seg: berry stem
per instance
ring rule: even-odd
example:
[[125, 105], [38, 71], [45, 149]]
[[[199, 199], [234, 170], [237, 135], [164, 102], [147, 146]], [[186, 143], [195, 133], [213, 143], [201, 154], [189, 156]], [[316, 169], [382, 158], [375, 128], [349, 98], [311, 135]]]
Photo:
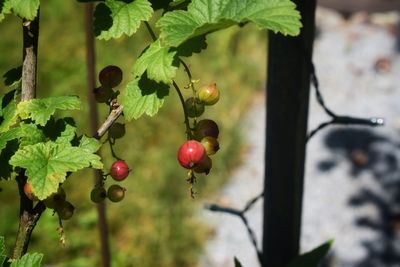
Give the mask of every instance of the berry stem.
[[183, 96], [179, 87], [175, 81], [173, 81], [173, 85], [177, 92], [184, 112], [184, 120], [186, 128], [186, 130], [187, 140], [188, 140], [192, 139], [191, 127], [190, 127], [187, 110], [186, 109], [185, 102]]

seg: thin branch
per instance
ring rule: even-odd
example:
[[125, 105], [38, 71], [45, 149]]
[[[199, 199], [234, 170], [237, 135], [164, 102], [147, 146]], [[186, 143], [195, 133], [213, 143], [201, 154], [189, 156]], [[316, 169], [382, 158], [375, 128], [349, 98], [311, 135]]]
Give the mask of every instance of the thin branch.
[[111, 111], [107, 118], [99, 128], [94, 136], [94, 138], [99, 139], [103, 136], [123, 112], [123, 105], [119, 106], [115, 109]]

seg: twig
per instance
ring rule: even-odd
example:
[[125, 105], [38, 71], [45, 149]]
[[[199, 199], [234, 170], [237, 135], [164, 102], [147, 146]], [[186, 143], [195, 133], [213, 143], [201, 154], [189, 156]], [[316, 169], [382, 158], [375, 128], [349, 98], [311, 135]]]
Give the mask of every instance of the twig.
[[[38, 39], [39, 35], [39, 14], [40, 10], [39, 9], [37, 15], [32, 21], [24, 20], [22, 24], [23, 28], [23, 59], [22, 76], [21, 101], [28, 101], [35, 98], [36, 92], [37, 64]], [[27, 251], [32, 233], [41, 215], [46, 208], [43, 202], [39, 201], [34, 208], [33, 201], [29, 199], [24, 193], [24, 189], [27, 179], [23, 170], [22, 169], [16, 179], [20, 197], [19, 226], [13, 253], [13, 259], [20, 259]]]
[[94, 138], [99, 139], [102, 137], [113, 124], [123, 112], [123, 106], [121, 105], [115, 109], [111, 111], [107, 118], [104, 122], [99, 128], [94, 136]]

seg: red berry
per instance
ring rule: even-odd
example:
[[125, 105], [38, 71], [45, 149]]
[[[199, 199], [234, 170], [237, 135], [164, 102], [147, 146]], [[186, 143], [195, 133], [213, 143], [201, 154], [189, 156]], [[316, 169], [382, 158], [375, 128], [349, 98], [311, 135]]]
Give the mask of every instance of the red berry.
[[118, 185], [114, 184], [109, 187], [107, 191], [107, 197], [108, 197], [110, 201], [114, 202], [118, 202], [122, 200], [125, 196], [125, 193], [126, 189]]
[[219, 133], [219, 129], [217, 124], [212, 120], [208, 119], [203, 119], [198, 122], [195, 127], [194, 134], [196, 138], [196, 139], [200, 140], [204, 137], [206, 136], [210, 136], [216, 138], [218, 138]]
[[198, 117], [202, 115], [204, 113], [205, 109], [204, 104], [201, 103], [198, 99], [191, 97], [185, 101], [185, 105], [187, 113], [188, 116], [192, 118]]
[[199, 161], [200, 163], [206, 155], [206, 152], [203, 146], [200, 142], [194, 140], [190, 140], [181, 145], [181, 146], [178, 151], [178, 160], [181, 166], [185, 168], [189, 169], [193, 168], [198, 165]]
[[117, 181], [121, 181], [125, 179], [129, 174], [129, 168], [127, 164], [122, 160], [118, 160], [113, 163], [110, 170], [110, 174], [113, 179]]
[[202, 161], [200, 161], [198, 165], [192, 170], [197, 173], [205, 173], [207, 176], [210, 171], [212, 167], [212, 161], [210, 157], [206, 156], [205, 156]]
[[205, 136], [207, 137], [202, 138], [201, 142], [204, 147], [206, 151], [207, 155], [212, 155], [214, 154], [220, 149], [219, 144], [219, 143], [216, 138], [209, 136]]
[[215, 83], [213, 84], [207, 85], [202, 87], [198, 90], [198, 94], [197, 94], [200, 101], [205, 105], [213, 105], [218, 102], [220, 95], [220, 93]]
[[102, 69], [100, 73], [99, 74], [99, 80], [102, 85], [103, 86], [107, 88], [113, 88], [117, 86], [121, 83], [123, 74], [121, 69], [117, 66], [109, 65]]

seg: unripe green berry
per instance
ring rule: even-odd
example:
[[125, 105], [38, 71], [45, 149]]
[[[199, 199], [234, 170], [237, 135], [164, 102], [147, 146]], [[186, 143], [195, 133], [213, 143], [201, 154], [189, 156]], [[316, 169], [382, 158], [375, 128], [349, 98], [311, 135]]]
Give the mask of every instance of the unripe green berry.
[[197, 95], [198, 99], [205, 105], [213, 105], [218, 102], [220, 95], [220, 93], [215, 83], [213, 84], [207, 85], [202, 87], [198, 90]]
[[126, 189], [118, 185], [114, 184], [109, 187], [107, 191], [107, 197], [108, 197], [110, 201], [115, 202], [119, 202], [124, 198]]
[[198, 117], [202, 115], [204, 113], [205, 109], [204, 104], [201, 103], [198, 99], [191, 97], [185, 101], [185, 105], [187, 113], [188, 116], [192, 118]]
[[212, 155], [216, 153], [220, 148], [218, 140], [216, 138], [209, 136], [205, 136], [207, 137], [202, 138], [201, 143], [204, 147], [206, 151], [207, 155]]
[[65, 201], [60, 204], [60, 205], [56, 207], [56, 211], [58, 214], [61, 220], [66, 220], [70, 219], [73, 215], [75, 208], [70, 202], [66, 201]]
[[107, 196], [107, 193], [104, 187], [96, 186], [96, 187], [92, 189], [90, 197], [93, 202], [95, 203], [99, 203], [103, 201]]

